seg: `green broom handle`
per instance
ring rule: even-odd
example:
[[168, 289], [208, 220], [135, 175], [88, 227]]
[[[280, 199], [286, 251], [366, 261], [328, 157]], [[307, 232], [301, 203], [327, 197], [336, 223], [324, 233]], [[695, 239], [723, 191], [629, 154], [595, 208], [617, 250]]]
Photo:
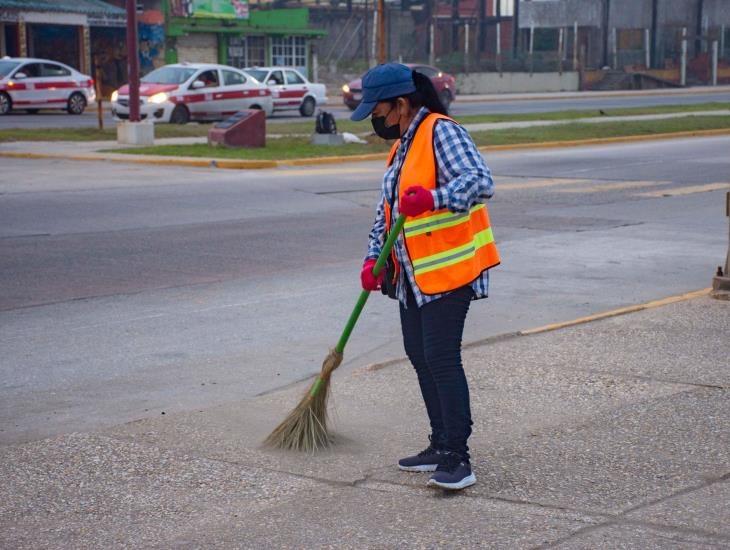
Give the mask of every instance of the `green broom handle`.
[[[339, 353], [343, 353], [348, 340], [371, 292], [363, 289], [343, 331], [338, 343], [334, 349]], [[373, 275], [377, 277], [379, 275], [385, 264], [396, 239], [402, 230], [407, 217], [401, 213], [397, 219], [380, 253], [376, 263], [373, 269]]]

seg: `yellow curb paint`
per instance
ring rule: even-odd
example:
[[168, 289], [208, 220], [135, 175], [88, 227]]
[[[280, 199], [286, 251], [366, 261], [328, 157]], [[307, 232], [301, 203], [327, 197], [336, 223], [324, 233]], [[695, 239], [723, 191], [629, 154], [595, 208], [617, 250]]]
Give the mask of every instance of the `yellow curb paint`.
[[491, 152], [530, 149], [568, 147], [620, 143], [627, 143], [649, 141], [687, 137], [704, 137], [722, 135], [730, 135], [730, 128], [678, 132], [658, 134], [649, 134], [629, 136], [621, 136], [602, 138], [592, 138], [581, 140], [574, 140], [543, 142], [502, 145], [494, 145], [480, 146], [478, 150]]
[[[359, 155], [279, 160], [239, 160], [208, 158], [197, 159], [156, 156], [151, 155], [144, 159], [134, 158], [131, 154], [129, 158], [77, 155], [73, 156], [45, 153], [0, 151], [0, 157], [32, 159], [56, 159], [92, 161], [109, 161], [127, 163], [201, 167], [207, 168], [214, 166], [232, 169], [261, 169], [285, 166], [306, 166], [347, 163], [387, 159], [387, 154], [379, 153]], [[572, 147], [605, 144], [639, 142], [688, 137], [703, 137], [725, 135], [730, 135], [730, 128], [720, 129], [642, 135], [578, 140], [480, 146], [479, 150], [488, 152], [548, 148]]]
[[527, 330], [519, 331], [519, 335], [532, 335], [556, 330], [590, 322], [626, 314], [659, 307], [704, 296], [709, 295], [711, 288], [703, 289], [679, 295], [635, 305], [608, 311], [559, 323], [555, 323]]
[[277, 161], [279, 166], [297, 166], [316, 165], [337, 164], [345, 162], [354, 162], [378, 160], [387, 160], [387, 153], [374, 153], [372, 154], [368, 154], [345, 156], [320, 157], [293, 159], [289, 159]]

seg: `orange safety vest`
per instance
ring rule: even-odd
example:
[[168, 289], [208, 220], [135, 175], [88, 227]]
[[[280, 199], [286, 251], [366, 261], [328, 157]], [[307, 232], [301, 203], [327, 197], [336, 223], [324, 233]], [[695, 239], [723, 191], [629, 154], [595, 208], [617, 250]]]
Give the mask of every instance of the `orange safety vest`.
[[[454, 213], [446, 209], [430, 211], [408, 219], [404, 226], [405, 246], [414, 271], [416, 284], [424, 294], [438, 294], [457, 289], [474, 281], [483, 271], [499, 264], [500, 258], [494, 240], [486, 205], [480, 203], [463, 213]], [[433, 144], [433, 130], [436, 123], [442, 119], [454, 122], [451, 118], [431, 112], [419, 125], [400, 171], [398, 186], [399, 200], [410, 186], [419, 185], [430, 191], [437, 188], [437, 169]], [[386, 231], [391, 229], [391, 206], [384, 197], [384, 208], [386, 220]], [[387, 164], [391, 165], [401, 142], [396, 142], [391, 149]], [[394, 252], [392, 256], [397, 268], [397, 262]]]

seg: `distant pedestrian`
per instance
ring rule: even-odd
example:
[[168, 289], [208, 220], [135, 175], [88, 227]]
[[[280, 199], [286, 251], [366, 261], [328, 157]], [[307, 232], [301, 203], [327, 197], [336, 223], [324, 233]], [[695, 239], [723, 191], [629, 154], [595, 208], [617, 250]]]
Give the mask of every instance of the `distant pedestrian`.
[[[404, 348], [415, 369], [431, 426], [430, 443], [423, 452], [399, 460], [399, 468], [406, 471], [434, 472], [427, 484], [448, 489], [462, 489], [477, 482], [471, 468], [467, 443], [472, 427], [468, 386], [461, 361], [461, 345], [465, 318], [472, 300], [488, 297], [488, 269], [500, 263], [484, 202], [493, 195], [493, 182], [490, 171], [466, 130], [448, 117], [429, 78], [401, 64], [389, 63], [372, 68], [363, 78], [363, 99], [350, 118], [357, 121], [370, 116], [374, 131], [382, 138], [396, 141], [391, 150], [361, 275], [363, 289], [371, 291], [379, 289], [399, 301]], [[374, 265], [389, 230], [400, 213], [407, 215], [406, 224], [394, 247], [387, 269], [377, 279], [373, 274]]]

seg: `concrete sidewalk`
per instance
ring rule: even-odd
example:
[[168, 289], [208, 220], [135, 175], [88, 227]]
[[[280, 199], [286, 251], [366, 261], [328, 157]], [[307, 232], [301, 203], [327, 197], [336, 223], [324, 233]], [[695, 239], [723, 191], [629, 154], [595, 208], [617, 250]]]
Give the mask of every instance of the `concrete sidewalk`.
[[[173, 415], [163, 413], [99, 433], [76, 434], [0, 447], [0, 529], [3, 548], [313, 548], [390, 548], [394, 547], [503, 548], [717, 548], [730, 546], [730, 382], [728, 338], [730, 303], [704, 297], [532, 336], [508, 336], [466, 349], [464, 357], [472, 394], [474, 433], [470, 441], [478, 484], [457, 495], [425, 488], [426, 475], [401, 473], [394, 467], [397, 457], [425, 446], [427, 429], [414, 372], [405, 361], [381, 368], [336, 372], [333, 388], [336, 447], [313, 456], [262, 450], [258, 444], [299, 399], [307, 383], [249, 400]], [[260, 365], [273, 375], [287, 365]]]

